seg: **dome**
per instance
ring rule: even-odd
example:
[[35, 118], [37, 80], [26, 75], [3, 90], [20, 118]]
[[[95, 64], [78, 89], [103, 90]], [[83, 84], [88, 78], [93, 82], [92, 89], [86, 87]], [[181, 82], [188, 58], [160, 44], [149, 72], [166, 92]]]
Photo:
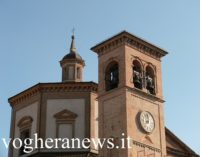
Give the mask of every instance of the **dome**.
[[81, 56], [77, 53], [75, 43], [75, 39], [74, 35], [72, 35], [72, 39], [71, 43], [70, 52], [66, 55], [64, 56], [62, 60], [64, 61], [65, 60], [77, 60], [79, 62], [84, 64], [84, 61]]
[[74, 59], [83, 60], [81, 56], [77, 53], [71, 53], [70, 51], [70, 53], [64, 56], [63, 59]]

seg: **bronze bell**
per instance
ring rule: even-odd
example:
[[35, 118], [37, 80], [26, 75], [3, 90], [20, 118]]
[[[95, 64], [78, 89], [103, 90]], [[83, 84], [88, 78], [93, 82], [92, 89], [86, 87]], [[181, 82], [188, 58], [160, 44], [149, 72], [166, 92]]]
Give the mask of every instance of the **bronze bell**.
[[146, 81], [147, 85], [146, 87], [152, 95], [153, 93], [154, 95], [154, 91], [155, 85], [154, 87], [153, 79], [149, 76], [148, 75], [146, 80], [147, 82]]
[[134, 83], [141, 83], [140, 78], [140, 73], [136, 71], [134, 71]]
[[141, 89], [142, 87], [141, 77], [139, 72], [138, 71], [134, 71], [134, 75], [133, 80], [135, 87]]
[[134, 83], [140, 84], [141, 83], [139, 77], [135, 76], [137, 77], [134, 77]]

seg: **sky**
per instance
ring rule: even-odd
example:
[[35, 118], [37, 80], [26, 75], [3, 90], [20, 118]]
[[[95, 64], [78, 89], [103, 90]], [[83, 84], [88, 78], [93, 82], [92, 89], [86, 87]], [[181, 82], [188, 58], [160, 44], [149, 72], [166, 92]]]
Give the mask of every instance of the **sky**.
[[[11, 108], [6, 99], [30, 87], [39, 82], [57, 82], [61, 81], [61, 69], [59, 63], [63, 56], [69, 52], [71, 37], [73, 28], [75, 28], [76, 43], [78, 52], [86, 60], [86, 65], [84, 75], [84, 80], [98, 82], [97, 55], [90, 50], [91, 47], [100, 42], [123, 30], [126, 30], [168, 51], [168, 55], [162, 59], [163, 88], [165, 103], [165, 125], [174, 133], [200, 155], [200, 105], [199, 101], [200, 95], [200, 69], [200, 45], [200, 0], [166, 0], [168, 1], [153, 0], [149, 1], [145, 0], [136, 1], [136, 0], [59, 0], [0, 0], [0, 138], [9, 138], [10, 126]], [[0, 157], [7, 157], [7, 151], [0, 139]]]

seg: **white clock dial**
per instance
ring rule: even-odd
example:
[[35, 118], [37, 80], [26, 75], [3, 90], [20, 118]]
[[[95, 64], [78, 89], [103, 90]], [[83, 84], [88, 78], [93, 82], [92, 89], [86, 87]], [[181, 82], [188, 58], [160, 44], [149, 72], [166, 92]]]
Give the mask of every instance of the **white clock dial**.
[[140, 122], [142, 127], [147, 133], [151, 133], [153, 131], [155, 127], [155, 123], [152, 115], [148, 112], [146, 111], [144, 111], [140, 113]]

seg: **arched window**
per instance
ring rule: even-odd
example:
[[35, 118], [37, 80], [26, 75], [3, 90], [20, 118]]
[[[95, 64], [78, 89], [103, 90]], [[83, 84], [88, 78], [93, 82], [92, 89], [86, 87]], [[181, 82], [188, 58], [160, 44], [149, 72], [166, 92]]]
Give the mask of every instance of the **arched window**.
[[142, 89], [142, 71], [141, 64], [136, 60], [134, 60], [133, 63], [133, 79], [134, 87], [139, 88], [137, 89]]
[[23, 142], [22, 142], [23, 144], [19, 151], [19, 155], [27, 154], [24, 152], [24, 142], [26, 140], [27, 140], [27, 144], [28, 144], [31, 142], [27, 139], [30, 139], [31, 135], [31, 131], [32, 123], [33, 120], [32, 117], [28, 116], [23, 117], [20, 121], [19, 121], [17, 125], [18, 125], [20, 132], [20, 138]]
[[147, 66], [146, 69], [146, 77], [145, 75], [146, 79], [146, 88], [149, 93], [155, 95], [155, 77], [154, 70], [149, 66]]
[[112, 62], [107, 66], [105, 74], [105, 79], [106, 89], [107, 91], [118, 87], [119, 79], [119, 70], [118, 63], [114, 61], [115, 62]]

